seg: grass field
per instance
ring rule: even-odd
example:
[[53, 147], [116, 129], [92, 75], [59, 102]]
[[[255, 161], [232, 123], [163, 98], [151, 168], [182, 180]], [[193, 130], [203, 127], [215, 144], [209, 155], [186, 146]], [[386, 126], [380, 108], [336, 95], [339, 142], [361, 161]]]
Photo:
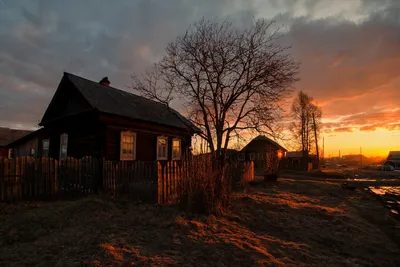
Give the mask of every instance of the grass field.
[[400, 225], [374, 197], [361, 191], [344, 190], [337, 183], [300, 180], [281, 179], [278, 183], [265, 186], [253, 186], [248, 193], [235, 194], [231, 210], [222, 216], [191, 215], [180, 212], [172, 206], [161, 206], [133, 203], [121, 200], [112, 202], [96, 198], [88, 198], [77, 201], [10, 205], [0, 205], [0, 266], [186, 266], [400, 266]]

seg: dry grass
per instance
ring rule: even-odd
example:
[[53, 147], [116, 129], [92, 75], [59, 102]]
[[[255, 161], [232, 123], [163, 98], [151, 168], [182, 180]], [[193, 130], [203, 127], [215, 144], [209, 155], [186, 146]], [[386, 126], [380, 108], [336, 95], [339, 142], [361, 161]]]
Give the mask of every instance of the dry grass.
[[126, 201], [108, 202], [98, 198], [89, 198], [73, 202], [40, 203], [14, 206], [6, 205], [0, 206], [0, 266], [195, 266], [379, 266], [400, 266], [399, 252], [400, 254], [399, 222], [391, 218], [386, 210], [376, 201], [363, 193], [344, 190], [332, 183], [282, 179], [278, 184], [271, 184], [266, 187], [252, 187], [247, 194], [233, 194], [232, 210], [221, 216], [190, 215], [179, 211], [173, 207], [137, 204]]

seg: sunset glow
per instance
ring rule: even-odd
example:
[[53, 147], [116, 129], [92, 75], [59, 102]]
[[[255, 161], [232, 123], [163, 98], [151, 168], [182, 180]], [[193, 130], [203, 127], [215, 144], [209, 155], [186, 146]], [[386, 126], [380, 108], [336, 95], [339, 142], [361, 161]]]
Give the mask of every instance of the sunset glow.
[[400, 150], [400, 143], [399, 145], [400, 135], [399, 131], [390, 131], [383, 129], [379, 129], [372, 131], [363, 131], [355, 130], [352, 132], [345, 132], [325, 135], [325, 150], [324, 157], [334, 157], [338, 156], [340, 150], [341, 155], [356, 154], [360, 154], [360, 148], [361, 146], [363, 156], [387, 156], [390, 150]]

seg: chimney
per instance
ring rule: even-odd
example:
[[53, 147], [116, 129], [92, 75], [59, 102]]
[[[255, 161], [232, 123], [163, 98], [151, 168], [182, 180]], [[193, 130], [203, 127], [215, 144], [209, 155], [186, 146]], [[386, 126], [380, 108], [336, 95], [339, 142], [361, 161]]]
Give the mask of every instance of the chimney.
[[104, 77], [99, 83], [103, 85], [108, 86], [110, 85], [110, 80], [109, 82], [108, 77]]

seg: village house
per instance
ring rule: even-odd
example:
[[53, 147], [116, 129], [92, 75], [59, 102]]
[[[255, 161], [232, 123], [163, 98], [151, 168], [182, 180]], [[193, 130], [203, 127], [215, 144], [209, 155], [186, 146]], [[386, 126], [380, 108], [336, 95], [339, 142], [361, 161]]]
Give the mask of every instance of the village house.
[[107, 77], [103, 78], [99, 83], [65, 72], [51, 101], [40, 123], [41, 129], [11, 143], [8, 147], [14, 151], [16, 155], [21, 156], [32, 155], [32, 148], [36, 157], [46, 156], [63, 160], [69, 157], [80, 158], [86, 156], [99, 157], [114, 161], [129, 161], [180, 160], [182, 154], [190, 149], [192, 136], [200, 131], [189, 121], [176, 111], [161, 103], [121, 90], [111, 87]]
[[308, 161], [306, 165], [303, 165], [302, 160], [303, 162], [303, 152], [301, 151], [288, 151], [283, 161], [282, 167], [285, 169], [292, 170], [304, 170], [306, 167], [308, 171], [312, 169], [318, 169], [318, 160], [316, 155], [314, 154], [308, 154]]
[[0, 158], [3, 157], [12, 157], [13, 155], [12, 150], [9, 150], [8, 145], [14, 141], [26, 135], [31, 133], [32, 131], [25, 130], [13, 129], [2, 127], [0, 127]]
[[395, 170], [399, 170], [400, 168], [400, 151], [390, 151], [388, 156], [384, 164], [384, 165], [388, 165], [392, 166]]
[[253, 139], [242, 149], [238, 155], [238, 161], [254, 161], [254, 170], [257, 175], [263, 175], [266, 169], [273, 170], [274, 168], [274, 162], [278, 165], [281, 158], [284, 157], [287, 150], [276, 142], [269, 138], [263, 135], [259, 135]]

